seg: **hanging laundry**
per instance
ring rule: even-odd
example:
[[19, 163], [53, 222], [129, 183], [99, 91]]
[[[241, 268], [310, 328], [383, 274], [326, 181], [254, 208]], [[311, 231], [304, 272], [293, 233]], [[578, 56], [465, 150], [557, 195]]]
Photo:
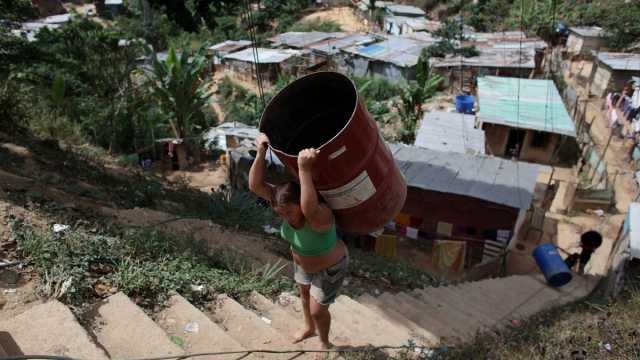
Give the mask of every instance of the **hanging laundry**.
[[398, 225], [402, 225], [409, 226], [411, 217], [409, 214], [401, 213], [399, 213], [396, 217], [395, 221]]
[[406, 232], [406, 236], [409, 238], [418, 240], [418, 229], [416, 228], [411, 227], [407, 227]]
[[397, 237], [393, 235], [380, 235], [376, 240], [375, 249], [375, 253], [380, 256], [393, 257], [397, 256]]
[[466, 243], [462, 241], [440, 240], [436, 240], [434, 243], [434, 263], [437, 269], [442, 272], [453, 273], [461, 272], [464, 268], [464, 263], [466, 251]]

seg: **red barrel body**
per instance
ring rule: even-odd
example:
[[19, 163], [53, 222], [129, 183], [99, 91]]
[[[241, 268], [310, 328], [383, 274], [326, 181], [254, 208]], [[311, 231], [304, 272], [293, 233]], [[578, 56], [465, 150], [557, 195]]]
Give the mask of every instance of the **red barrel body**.
[[375, 122], [359, 98], [354, 83], [344, 75], [333, 72], [318, 72], [303, 77], [290, 84], [275, 96], [266, 108], [261, 119], [260, 129], [269, 137], [273, 151], [292, 173], [297, 174], [297, 155], [300, 150], [312, 147], [320, 150], [313, 172], [314, 183], [321, 196], [333, 210], [340, 229], [352, 234], [366, 234], [381, 228], [395, 217], [404, 205], [406, 194], [406, 183], [380, 133]]

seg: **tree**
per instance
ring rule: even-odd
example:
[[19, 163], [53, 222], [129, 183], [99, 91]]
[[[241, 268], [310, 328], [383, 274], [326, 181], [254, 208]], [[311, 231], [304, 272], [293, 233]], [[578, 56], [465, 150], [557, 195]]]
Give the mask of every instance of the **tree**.
[[[193, 134], [194, 127], [204, 120], [205, 116], [204, 110], [211, 95], [209, 91], [209, 82], [203, 80], [201, 76], [207, 65], [205, 55], [206, 47], [203, 46], [192, 58], [186, 51], [177, 56], [175, 49], [171, 47], [167, 60], [163, 62], [155, 58], [153, 62], [153, 69], [149, 81], [153, 97], [159, 106], [167, 116], [167, 120], [174, 135], [177, 139], [184, 139], [185, 144]], [[179, 151], [177, 154], [180, 167], [182, 169], [187, 167], [186, 158], [183, 147], [178, 147]], [[198, 156], [200, 149], [194, 148], [194, 154]]]
[[425, 55], [429, 57], [444, 57], [450, 54], [457, 55], [461, 55], [465, 57], [470, 57], [477, 56], [479, 53], [475, 46], [462, 46], [462, 42], [466, 40], [460, 20], [451, 20], [447, 19], [434, 33], [435, 38], [436, 37], [441, 39], [436, 43], [427, 47]]

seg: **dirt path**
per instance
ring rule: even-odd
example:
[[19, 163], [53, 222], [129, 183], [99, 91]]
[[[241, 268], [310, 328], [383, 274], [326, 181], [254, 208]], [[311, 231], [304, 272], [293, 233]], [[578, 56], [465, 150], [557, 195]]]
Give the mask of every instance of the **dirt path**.
[[344, 32], [367, 32], [371, 30], [368, 24], [356, 15], [351, 7], [344, 6], [346, 7], [337, 7], [322, 11], [316, 12], [307, 16], [299, 21], [302, 22], [313, 20], [332, 21], [340, 25], [340, 26]]
[[580, 109], [585, 111], [584, 124], [577, 126], [590, 126], [590, 133], [601, 155], [606, 150], [604, 158], [607, 164], [609, 180], [613, 182], [615, 193], [616, 209], [621, 213], [627, 213], [630, 202], [634, 200], [637, 192], [637, 186], [634, 179], [634, 170], [628, 158], [628, 151], [631, 145], [630, 140], [611, 136], [611, 131], [605, 109], [605, 99], [591, 97], [587, 97], [589, 88], [588, 81], [593, 64], [587, 61], [576, 61], [571, 64], [569, 72], [565, 73], [565, 82], [577, 91]]

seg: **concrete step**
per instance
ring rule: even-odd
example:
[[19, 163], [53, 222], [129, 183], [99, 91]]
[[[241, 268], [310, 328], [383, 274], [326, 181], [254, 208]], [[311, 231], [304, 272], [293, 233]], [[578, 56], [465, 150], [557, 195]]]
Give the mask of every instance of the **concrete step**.
[[87, 332], [79, 323], [71, 311], [64, 305], [57, 301], [53, 300], [46, 303], [35, 306], [11, 319], [0, 322], [0, 332], [7, 332], [1, 340], [0, 346], [9, 356], [30, 355], [45, 355], [64, 356], [76, 358], [104, 360], [108, 359], [107, 354], [92, 340]]
[[329, 307], [332, 315], [332, 323], [345, 328], [352, 334], [351, 338], [354, 346], [379, 345], [387, 345], [392, 340], [374, 328], [377, 326], [375, 324], [376, 320], [364, 317], [357, 313], [344, 303], [337, 301]]
[[[227, 332], [230, 336], [247, 349], [252, 350], [291, 350], [297, 348], [291, 342], [288, 334], [282, 334], [266, 323], [257, 315], [226, 295], [219, 295], [216, 301], [208, 305], [209, 311], [207, 315]], [[290, 359], [295, 357], [297, 359], [313, 359], [312, 354], [303, 354], [297, 353], [279, 354], [255, 353], [256, 358], [265, 359]]]
[[393, 308], [384, 306], [378, 299], [368, 294], [364, 294], [358, 297], [358, 302], [366, 306], [378, 316], [394, 324], [407, 328], [412, 338], [418, 346], [428, 346], [430, 347], [439, 345], [440, 340], [437, 336], [423, 328], [394, 309]]
[[[346, 345], [357, 346], [369, 345], [371, 340], [370, 338], [365, 338], [358, 328], [351, 325], [349, 321], [345, 321], [343, 306], [337, 307], [332, 305], [329, 310], [332, 315], [332, 322], [330, 336], [335, 330], [335, 336], [339, 336], [341, 341], [346, 342]], [[295, 318], [300, 319], [303, 317], [301, 300], [298, 297], [288, 293], [282, 293], [276, 302], [276, 305]]]
[[424, 301], [424, 299], [432, 299], [466, 316], [469, 322], [475, 322], [489, 327], [497, 322], [497, 318], [494, 318], [486, 314], [484, 308], [479, 306], [477, 307], [467, 294], [463, 295], [451, 288], [455, 287], [441, 287], [437, 288], [429, 288], [422, 290], [416, 290], [412, 292], [417, 298]]
[[401, 294], [401, 296], [406, 297], [405, 301], [410, 301], [410, 304], [419, 308], [430, 309], [425, 312], [431, 316], [438, 316], [442, 323], [447, 324], [450, 328], [455, 329], [459, 335], [458, 338], [463, 339], [468, 339], [474, 336], [478, 331], [482, 330], [483, 324], [476, 319], [470, 318], [467, 314], [463, 313], [449, 303], [430, 297], [422, 297], [418, 299], [405, 293]]
[[[186, 354], [213, 352], [235, 351], [244, 350], [244, 347], [230, 336], [221, 328], [198, 309], [181, 296], [178, 293], [169, 298], [168, 307], [156, 316], [156, 321], [170, 337], [174, 336], [180, 338], [184, 343], [183, 348]], [[198, 357], [198, 359], [223, 360], [228, 360], [237, 359], [241, 354], [234, 355], [221, 355], [205, 357]], [[194, 324], [198, 327], [196, 332], [194, 328], [189, 331], [186, 330], [187, 325], [193, 326]]]
[[378, 299], [383, 307], [393, 309], [402, 314], [438, 338], [444, 343], [448, 342], [460, 336], [459, 332], [448, 325], [447, 320], [439, 310], [410, 297], [411, 296], [401, 293], [397, 294], [383, 293]]
[[476, 290], [470, 286], [461, 287], [459, 286], [448, 286], [445, 291], [450, 291], [453, 295], [451, 296], [457, 296], [465, 300], [469, 307], [469, 309], [473, 309], [474, 313], [481, 314], [491, 319], [490, 323], [497, 324], [507, 312], [503, 307], [496, 304], [496, 300], [486, 295], [484, 292]]
[[[304, 325], [304, 320], [302, 312], [293, 316], [284, 309], [255, 291], [250, 295], [250, 300], [258, 315], [267, 319], [272, 327], [282, 334], [287, 334], [291, 339], [295, 333], [303, 329]], [[340, 346], [350, 345], [352, 342], [349, 337], [349, 331], [345, 329], [337, 324], [333, 323], [331, 327], [330, 335], [330, 341], [334, 344]], [[316, 336], [305, 340], [300, 343], [300, 346], [307, 349], [316, 348], [319, 340]]]
[[589, 295], [595, 287], [595, 282], [590, 278], [575, 275], [570, 283], [560, 288], [555, 288], [548, 286], [542, 275], [537, 274], [535, 275], [528, 275], [529, 281], [534, 284], [535, 293], [525, 299], [517, 308], [512, 311], [512, 317], [517, 318], [527, 318], [541, 311], [573, 302]]
[[111, 358], [139, 358], [178, 355], [184, 354], [183, 350], [171, 341], [163, 330], [124, 294], [120, 292], [106, 299], [97, 305], [89, 314], [92, 319], [92, 330], [95, 337], [108, 353]]
[[363, 320], [364, 330], [365, 336], [370, 337], [381, 338], [383, 342], [372, 344], [376, 346], [400, 346], [407, 345], [412, 336], [408, 328], [396, 324], [388, 321], [367, 307], [344, 295], [339, 295], [334, 306], [344, 305], [349, 310], [351, 315]]

